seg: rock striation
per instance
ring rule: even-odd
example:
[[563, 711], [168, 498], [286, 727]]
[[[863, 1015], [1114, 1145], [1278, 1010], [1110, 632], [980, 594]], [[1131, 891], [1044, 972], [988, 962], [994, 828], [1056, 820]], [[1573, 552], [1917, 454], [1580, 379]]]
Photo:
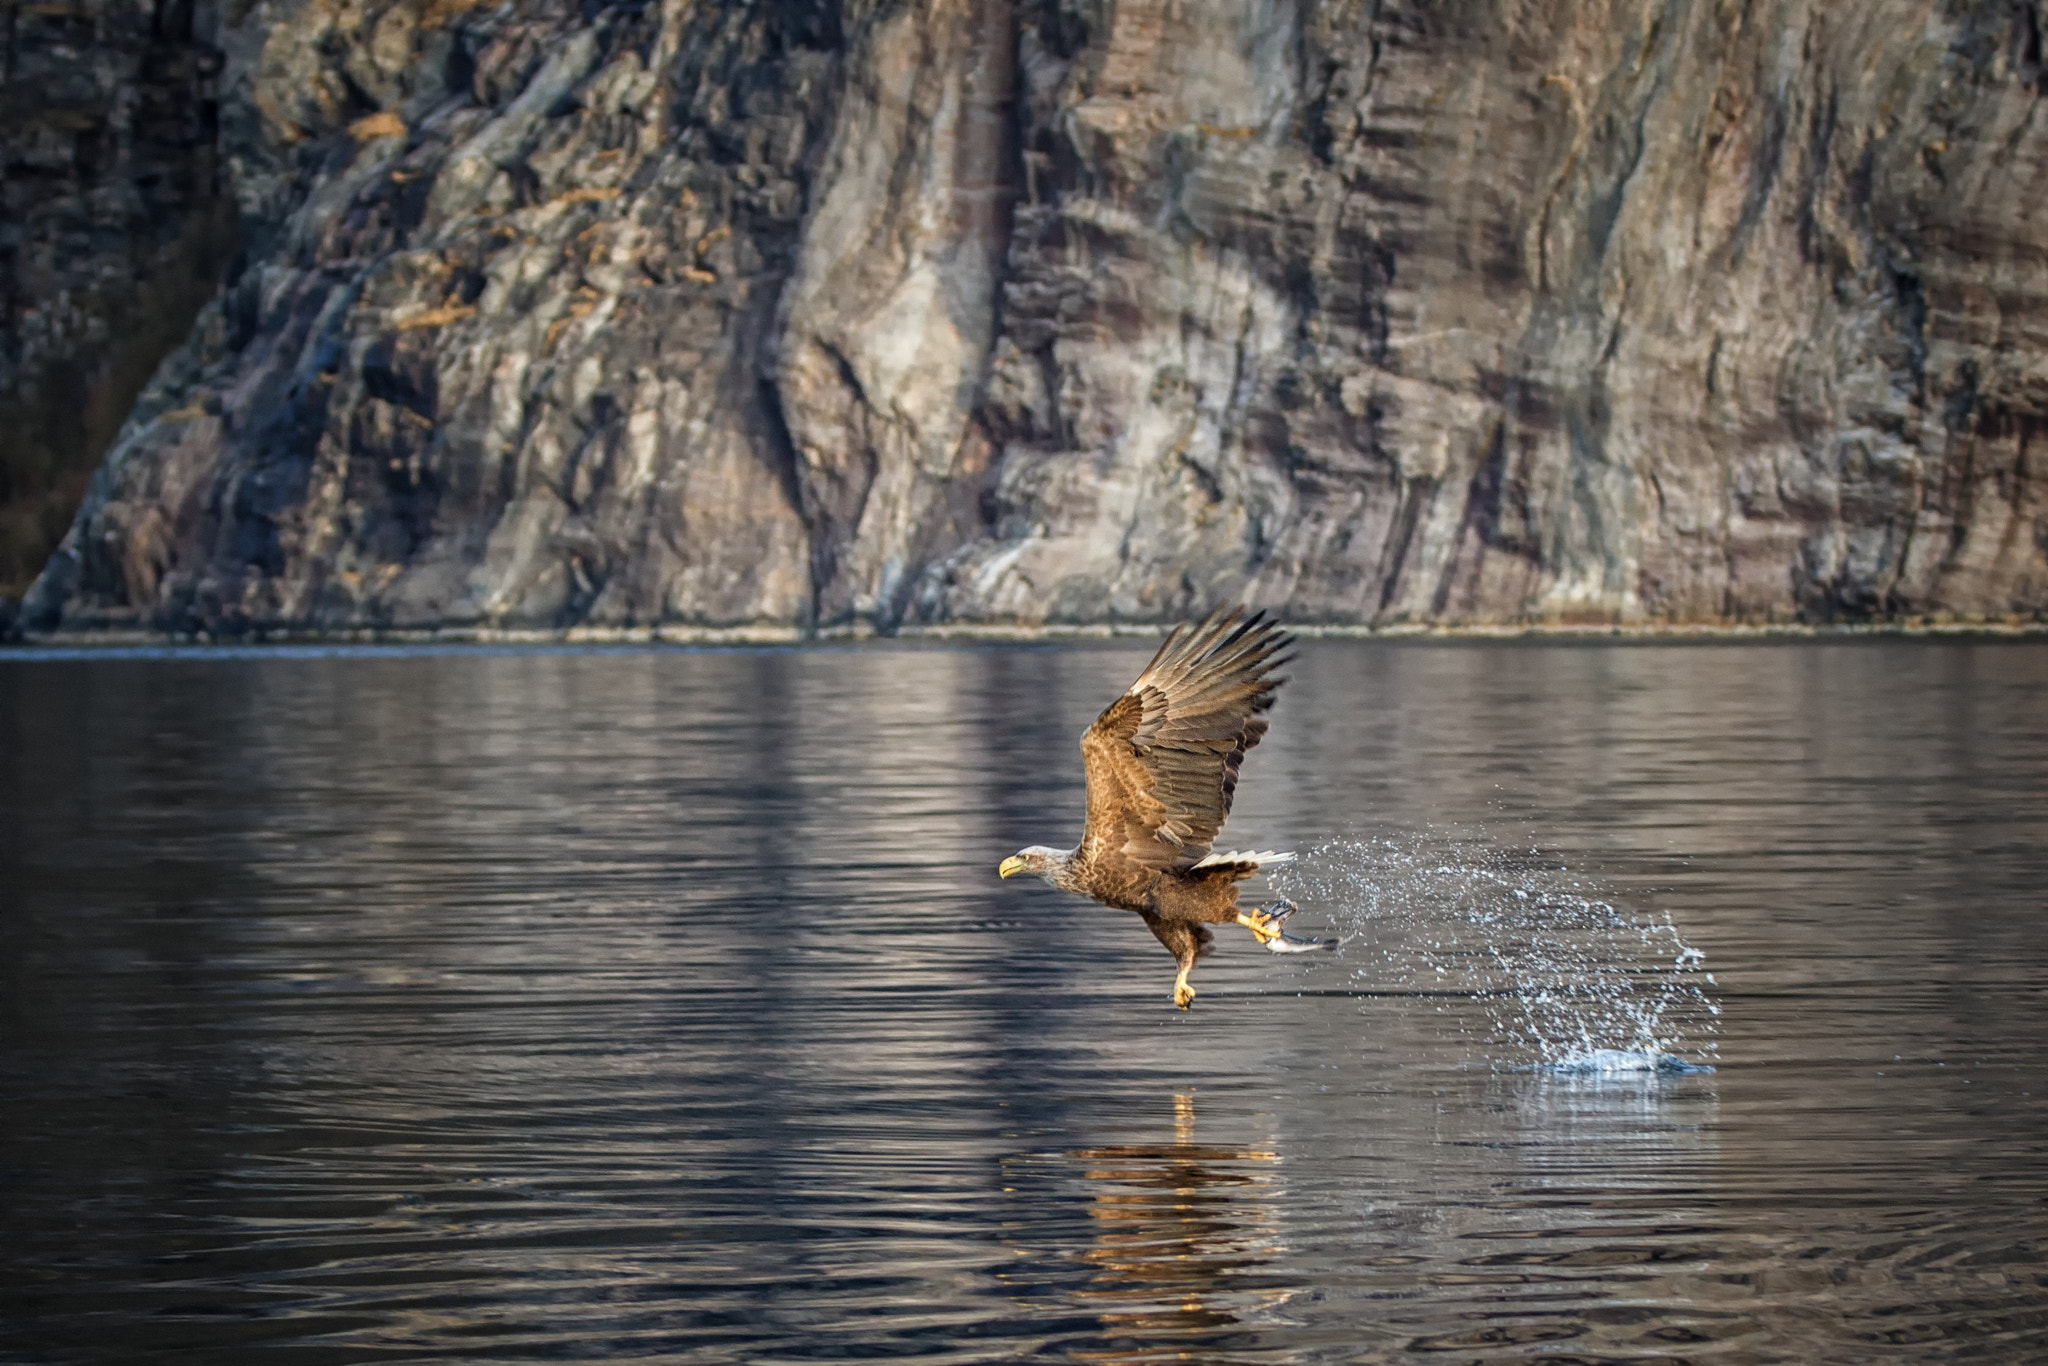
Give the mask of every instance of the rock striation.
[[219, 62], [217, 154], [239, 208], [241, 256], [128, 416], [62, 545], [22, 605], [27, 629], [200, 631], [920, 626], [1161, 621], [1241, 597], [1308, 625], [2042, 620], [2048, 600], [2048, 79], [2037, 3], [1541, 0], [1431, 4], [1376, 0], [670, 0], [573, 6], [542, 0], [255, 0], [193, 21]]

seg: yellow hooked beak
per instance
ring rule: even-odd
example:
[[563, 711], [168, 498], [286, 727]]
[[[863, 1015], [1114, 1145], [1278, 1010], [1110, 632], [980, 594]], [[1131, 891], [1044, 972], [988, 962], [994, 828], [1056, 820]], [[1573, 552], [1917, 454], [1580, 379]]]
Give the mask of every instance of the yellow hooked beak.
[[1026, 869], [1026, 862], [1022, 857], [1014, 855], [1005, 859], [999, 866], [999, 876], [1005, 879]]

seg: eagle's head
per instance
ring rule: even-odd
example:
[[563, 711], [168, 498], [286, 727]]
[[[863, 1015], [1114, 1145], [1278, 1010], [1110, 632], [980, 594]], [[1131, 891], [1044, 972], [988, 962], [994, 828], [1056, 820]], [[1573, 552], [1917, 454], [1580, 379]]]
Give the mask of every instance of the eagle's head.
[[1032, 874], [1049, 880], [1063, 856], [1062, 852], [1045, 846], [1029, 846], [1003, 861], [998, 868], [1000, 877], [1007, 878], [1019, 874]]

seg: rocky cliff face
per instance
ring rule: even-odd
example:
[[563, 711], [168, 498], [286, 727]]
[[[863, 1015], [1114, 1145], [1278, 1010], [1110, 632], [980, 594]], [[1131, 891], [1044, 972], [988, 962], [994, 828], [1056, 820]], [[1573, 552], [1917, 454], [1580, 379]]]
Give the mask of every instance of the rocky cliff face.
[[182, 341], [232, 250], [234, 217], [221, 193], [215, 80], [219, 54], [197, 38], [192, 0], [121, 4], [103, 0], [10, 1], [0, 12], [0, 413], [0, 617], [28, 585], [62, 537], [98, 463], [159, 360]]
[[1724, 622], [2048, 615], [2048, 234], [2042, 13], [2034, 3], [1572, 0], [1447, 5], [1339, 0], [768, 0], [567, 6], [534, 0], [255, 0], [207, 35], [223, 54], [220, 144], [243, 215], [242, 263], [137, 404], [24, 612], [31, 629], [528, 628], [1159, 620], [1241, 596], [1305, 623]]

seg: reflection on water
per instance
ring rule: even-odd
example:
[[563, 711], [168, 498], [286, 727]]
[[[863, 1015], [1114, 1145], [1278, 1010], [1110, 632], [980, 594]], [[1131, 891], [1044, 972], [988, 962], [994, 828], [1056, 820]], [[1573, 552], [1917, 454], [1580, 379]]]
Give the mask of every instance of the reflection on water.
[[1241, 1322], [1233, 1307], [1242, 1298], [1249, 1312], [1278, 1306], [1292, 1294], [1270, 1275], [1253, 1278], [1246, 1273], [1283, 1266], [1287, 1249], [1280, 1240], [1270, 1172], [1260, 1167], [1280, 1161], [1277, 1153], [1268, 1149], [1201, 1146], [1195, 1142], [1194, 1095], [1175, 1094], [1173, 1144], [1118, 1144], [1075, 1151], [1092, 1192], [1095, 1246], [1082, 1255], [1097, 1272], [1080, 1298], [1097, 1304], [1102, 1333], [1113, 1349], [1081, 1353], [1088, 1360], [1126, 1362], [1149, 1360], [1161, 1352], [1219, 1346], [1214, 1330]]
[[[2048, 646], [1959, 642], [1604, 647], [1309, 643], [1240, 790], [1235, 844], [1391, 850], [1360, 874], [1383, 904], [1421, 887], [1433, 830], [1491, 831], [1499, 854], [1532, 849], [1626, 914], [1668, 918], [1715, 975], [1715, 1073], [1558, 1076], [1492, 1067], [1491, 1001], [1421, 980], [1389, 941], [1293, 960], [1222, 942], [1190, 1016], [1164, 1005], [1165, 956], [1130, 918], [993, 878], [996, 857], [1079, 822], [1078, 733], [1143, 660], [1143, 647], [729, 651], [274, 652], [201, 659], [0, 657], [1, 1127], [0, 1360], [678, 1360], [1715, 1361], [2027, 1360], [2048, 1355], [2048, 924]], [[1343, 906], [1306, 896], [1302, 922], [1343, 923]]]

